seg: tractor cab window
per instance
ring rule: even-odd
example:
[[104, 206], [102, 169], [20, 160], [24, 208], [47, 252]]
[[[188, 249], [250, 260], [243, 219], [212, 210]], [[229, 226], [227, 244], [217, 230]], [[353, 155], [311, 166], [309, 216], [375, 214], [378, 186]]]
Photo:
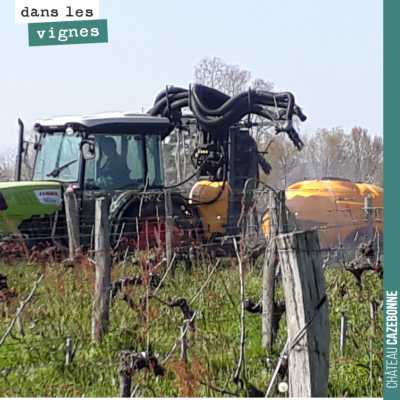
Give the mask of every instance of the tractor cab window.
[[95, 158], [86, 161], [85, 178], [85, 188], [90, 189], [113, 190], [124, 189], [134, 189], [139, 190], [144, 187], [144, 173], [143, 150], [143, 144], [140, 136], [136, 137], [133, 135], [115, 135], [95, 134], [88, 137], [94, 141], [95, 147]]
[[77, 182], [80, 162], [80, 145], [82, 138], [76, 133], [67, 136], [64, 132], [51, 133], [43, 134], [40, 141], [40, 148], [35, 165], [34, 180], [57, 180], [63, 182]]
[[113, 190], [128, 189], [143, 190], [145, 187], [149, 189], [155, 187], [163, 186], [163, 173], [161, 159], [161, 139], [159, 135], [151, 135], [147, 136], [126, 134], [120, 135], [95, 134], [88, 137], [94, 141], [95, 147], [95, 158], [86, 161], [85, 176], [85, 188], [90, 189]]
[[160, 136], [156, 135], [152, 135], [150, 136], [146, 136], [146, 143], [147, 161], [148, 169], [147, 173], [148, 185], [151, 187], [157, 187], [163, 185], [163, 177], [161, 144], [161, 140]]

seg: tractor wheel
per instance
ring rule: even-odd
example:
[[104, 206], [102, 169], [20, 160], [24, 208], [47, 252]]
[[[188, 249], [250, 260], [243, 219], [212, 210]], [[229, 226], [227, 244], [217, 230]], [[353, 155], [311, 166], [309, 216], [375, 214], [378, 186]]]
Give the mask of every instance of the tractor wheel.
[[[165, 209], [162, 203], [148, 203], [143, 205], [141, 215], [143, 216], [139, 217], [139, 208], [137, 204], [133, 204], [125, 213], [118, 225], [120, 234], [117, 234], [115, 239], [121, 243], [122, 247], [127, 247], [127, 243], [132, 250], [148, 251], [153, 248], [165, 248], [165, 234], [166, 230], [165, 215]], [[191, 231], [193, 228], [189, 219], [179, 205], [173, 203], [173, 247], [176, 248], [190, 245]], [[122, 225], [124, 228], [122, 232]]]

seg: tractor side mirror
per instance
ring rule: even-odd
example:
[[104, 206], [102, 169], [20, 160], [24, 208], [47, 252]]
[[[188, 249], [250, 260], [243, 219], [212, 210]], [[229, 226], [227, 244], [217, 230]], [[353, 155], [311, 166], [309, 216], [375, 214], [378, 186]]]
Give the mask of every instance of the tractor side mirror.
[[83, 141], [81, 147], [82, 154], [84, 159], [87, 160], [94, 159], [95, 157], [95, 147], [93, 142], [89, 141]]

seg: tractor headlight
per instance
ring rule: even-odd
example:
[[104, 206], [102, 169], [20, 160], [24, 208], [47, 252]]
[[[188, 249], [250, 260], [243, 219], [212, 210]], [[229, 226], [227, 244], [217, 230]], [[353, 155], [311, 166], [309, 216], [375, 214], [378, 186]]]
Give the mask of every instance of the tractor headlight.
[[73, 134], [74, 133], [74, 129], [71, 127], [67, 127], [65, 131], [65, 133], [69, 136]]

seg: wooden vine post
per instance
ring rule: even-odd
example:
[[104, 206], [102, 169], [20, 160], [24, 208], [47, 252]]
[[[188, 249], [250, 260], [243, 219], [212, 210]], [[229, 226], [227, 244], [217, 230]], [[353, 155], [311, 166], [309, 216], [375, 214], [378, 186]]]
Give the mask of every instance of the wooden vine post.
[[289, 397], [301, 398], [306, 397], [327, 397], [328, 393], [329, 358], [330, 334], [328, 302], [326, 297], [325, 282], [318, 236], [317, 231], [303, 231], [280, 235], [276, 238], [281, 267], [283, 287], [286, 305], [287, 324], [289, 348], [300, 331], [304, 329], [304, 333], [298, 342], [292, 348], [289, 354]]
[[278, 191], [277, 192], [277, 197], [278, 203], [277, 201], [278, 221], [278, 225], [277, 229], [279, 234], [286, 233], [288, 232], [288, 225], [286, 209], [286, 199], [285, 194], [286, 196], [285, 190], [280, 190]]
[[92, 319], [92, 341], [100, 341], [107, 331], [109, 323], [109, 304], [110, 298], [109, 294], [111, 262], [110, 247], [110, 230], [108, 216], [109, 214], [110, 198], [103, 197], [96, 199], [95, 210], [95, 266], [96, 270], [94, 299]]
[[[165, 190], [164, 194], [165, 198], [165, 229], [166, 251], [166, 255], [167, 267], [169, 267], [172, 261], [172, 253], [173, 231], [173, 220], [172, 201], [171, 194], [170, 190]], [[171, 272], [173, 277], [175, 274], [175, 268], [173, 267]]]
[[262, 346], [270, 350], [272, 347], [274, 339], [273, 327], [273, 323], [275, 308], [274, 302], [275, 294], [275, 279], [277, 263], [277, 248], [275, 239], [278, 234], [287, 232], [286, 208], [285, 203], [285, 191], [279, 191], [275, 192], [271, 190], [269, 193], [269, 236], [268, 243], [265, 254], [263, 269], [263, 278], [262, 301], [263, 306], [262, 321]]
[[68, 188], [64, 193], [64, 197], [66, 217], [66, 221], [68, 233], [69, 241], [69, 257], [73, 258], [75, 254], [80, 248], [80, 237], [79, 216], [79, 212], [78, 201], [75, 193], [72, 188]]
[[131, 392], [132, 378], [133, 372], [131, 364], [132, 364], [131, 358], [131, 354], [125, 351], [121, 351], [119, 357], [119, 373], [120, 377], [119, 396], [117, 397], [131, 397]]
[[187, 330], [186, 328], [186, 324], [185, 324], [180, 327], [181, 339], [181, 357], [184, 362], [187, 362], [187, 343], [186, 334]]

